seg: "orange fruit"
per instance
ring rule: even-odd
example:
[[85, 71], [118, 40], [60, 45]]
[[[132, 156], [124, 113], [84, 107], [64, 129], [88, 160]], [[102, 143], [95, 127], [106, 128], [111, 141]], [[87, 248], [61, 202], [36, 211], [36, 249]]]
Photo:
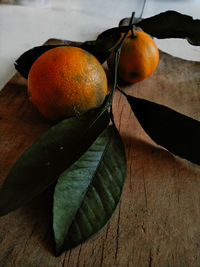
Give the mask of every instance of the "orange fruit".
[[63, 46], [49, 50], [41, 55], [33, 64], [28, 75], [28, 92], [30, 101], [36, 106], [40, 113], [44, 115], [47, 119], [54, 120], [58, 120], [83, 113], [89, 110], [100, 106], [103, 102], [107, 93], [107, 78], [104, 69], [96, 58], [91, 54], [81, 48], [69, 46]]
[[118, 67], [118, 75], [121, 80], [130, 83], [135, 83], [143, 80], [148, 77], [156, 70], [159, 60], [159, 51], [153, 39], [146, 33], [142, 31], [135, 30], [135, 37], [132, 37], [131, 30], [129, 33], [122, 47]]

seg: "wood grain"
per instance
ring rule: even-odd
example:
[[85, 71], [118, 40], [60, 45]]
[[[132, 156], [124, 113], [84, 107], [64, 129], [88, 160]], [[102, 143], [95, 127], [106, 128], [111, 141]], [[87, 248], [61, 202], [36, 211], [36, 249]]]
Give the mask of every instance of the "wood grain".
[[[26, 206], [0, 218], [0, 266], [35, 267], [43, 266], [48, 267], [141, 267], [196, 267], [200, 265], [200, 167], [185, 160], [176, 157], [164, 149], [156, 145], [145, 133], [136, 119], [123, 95], [116, 91], [114, 102], [114, 115], [116, 123], [124, 142], [127, 158], [127, 175], [125, 185], [120, 203], [112, 219], [103, 231], [87, 242], [70, 251], [64, 253], [59, 257], [54, 257], [51, 209], [53, 187], [49, 189]], [[28, 101], [26, 90], [26, 81], [17, 73], [0, 93], [0, 129], [1, 151], [0, 156], [1, 184], [5, 178], [9, 170], [21, 153], [37, 139], [51, 124], [42, 117]], [[200, 120], [200, 63], [185, 61], [160, 52], [160, 61], [157, 70], [151, 77], [137, 84], [123, 87], [126, 92], [132, 95], [150, 100], [167, 106], [196, 119]], [[59, 39], [52, 42], [60, 43]]]

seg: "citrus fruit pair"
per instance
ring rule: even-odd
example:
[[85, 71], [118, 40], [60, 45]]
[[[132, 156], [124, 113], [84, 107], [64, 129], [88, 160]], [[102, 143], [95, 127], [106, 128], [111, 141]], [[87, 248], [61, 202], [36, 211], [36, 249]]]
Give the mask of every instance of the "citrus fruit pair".
[[[43, 54], [33, 63], [28, 76], [28, 91], [30, 100], [46, 118], [53, 121], [80, 114], [97, 107], [103, 103], [107, 93], [107, 80], [105, 72], [102, 66], [94, 56], [81, 48], [69, 46], [61, 46], [49, 50]], [[133, 83], [140, 81], [150, 76], [155, 70], [158, 64], [159, 58], [159, 52], [152, 38], [147, 34], [141, 31], [135, 31], [135, 37], [130, 31], [121, 50], [118, 67], [118, 74], [121, 79], [126, 82]], [[108, 66], [110, 60], [108, 60]]]

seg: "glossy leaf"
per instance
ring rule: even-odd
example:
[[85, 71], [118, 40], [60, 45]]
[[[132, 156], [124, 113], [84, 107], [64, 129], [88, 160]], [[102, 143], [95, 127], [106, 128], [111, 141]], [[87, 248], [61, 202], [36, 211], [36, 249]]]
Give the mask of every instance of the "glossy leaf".
[[119, 41], [121, 37], [121, 33], [125, 33], [129, 28], [129, 25], [126, 26], [118, 27], [111, 28], [101, 33], [97, 38], [97, 44], [98, 42], [100, 47], [101, 46], [103, 42], [105, 48], [108, 49], [112, 49], [113, 46]]
[[109, 122], [109, 116], [107, 108], [103, 106], [79, 116], [64, 120], [51, 128], [47, 131], [30, 147], [23, 154], [18, 160], [10, 171], [0, 191], [0, 215], [3, 215], [25, 204], [30, 200], [43, 191], [57, 179], [60, 174], [74, 162], [85, 152], [98, 136], [107, 126]]
[[132, 109], [141, 125], [148, 135], [158, 144], [164, 147], [173, 153], [192, 162], [200, 165], [200, 122], [177, 112], [165, 106], [158, 104], [142, 99], [126, 95], [127, 99], [130, 104]]
[[45, 52], [53, 48], [60, 46], [61, 45], [45, 45], [41, 46], [35, 47], [29, 50], [24, 53], [16, 60], [15, 65], [16, 70], [25, 78], [27, 79], [28, 78], [28, 74], [32, 65], [37, 58]]
[[108, 57], [109, 57], [110, 53], [110, 51], [108, 51], [108, 50], [103, 47], [105, 46], [100, 47], [99, 45], [100, 44], [95, 41], [87, 41], [83, 43], [80, 47], [85, 50], [92, 54], [98, 59], [101, 64], [103, 64]]
[[200, 22], [199, 18], [194, 20], [191, 16], [185, 15], [184, 15], [175, 11], [169, 11], [171, 10], [164, 12], [149, 18], [144, 19], [138, 23], [136, 25], [140, 27], [146, 32], [151, 35], [158, 38], [186, 38], [191, 44], [196, 45], [200, 45]]
[[126, 162], [124, 148], [119, 134], [117, 130], [114, 126], [109, 126], [96, 140], [89, 149], [89, 150], [82, 155], [80, 159], [68, 168], [59, 178], [55, 189], [53, 213], [54, 213], [53, 225], [56, 244], [56, 253], [59, 254], [64, 250], [70, 249], [82, 243], [101, 229], [108, 221], [111, 217], [119, 201], [123, 187], [126, 171]]

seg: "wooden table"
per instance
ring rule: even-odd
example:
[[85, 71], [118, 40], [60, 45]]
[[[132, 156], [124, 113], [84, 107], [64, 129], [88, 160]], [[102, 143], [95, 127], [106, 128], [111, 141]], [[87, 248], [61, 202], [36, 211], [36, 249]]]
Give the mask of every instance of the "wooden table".
[[[157, 146], [145, 133], [134, 116], [124, 96], [116, 92], [114, 100], [114, 115], [116, 123], [121, 135], [126, 149], [127, 161], [127, 176], [121, 200], [110, 222], [101, 232], [87, 242], [55, 258], [54, 253], [51, 206], [52, 200], [52, 188], [33, 200], [28, 205], [0, 218], [0, 266], [13, 267], [37, 267], [41, 266], [50, 267], [146, 267], [195, 267], [200, 266], [200, 167], [185, 160], [176, 157], [161, 147]], [[2, 183], [9, 170], [21, 153], [39, 137], [41, 133], [51, 126], [29, 103], [26, 92], [26, 81], [17, 73], [0, 93], [0, 125], [1, 147], [0, 159], [1, 181]], [[200, 63], [181, 60], [160, 52], [160, 61], [156, 72], [149, 78], [144, 81], [134, 85], [123, 87], [128, 94], [147, 99], [167, 106], [196, 119], [200, 119]]]

